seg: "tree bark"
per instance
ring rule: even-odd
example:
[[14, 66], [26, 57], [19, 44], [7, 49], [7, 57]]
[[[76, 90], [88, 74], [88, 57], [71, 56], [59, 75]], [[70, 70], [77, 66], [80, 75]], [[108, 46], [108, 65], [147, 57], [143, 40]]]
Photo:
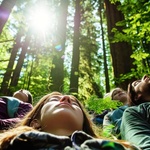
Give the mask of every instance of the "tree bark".
[[81, 13], [80, 15], [81, 9], [80, 4], [80, 0], [76, 0], [75, 16], [74, 17], [74, 30], [73, 45], [73, 50], [72, 61], [71, 70], [70, 85], [70, 92], [74, 93], [78, 93], [78, 87], [79, 71], [79, 58], [80, 54], [79, 47], [80, 43], [79, 42], [80, 33], [80, 29]]
[[6, 71], [4, 75], [3, 82], [2, 80], [1, 88], [0, 92], [4, 95], [5, 95], [9, 94], [7, 93], [8, 91], [9, 83], [11, 79], [12, 74], [15, 60], [17, 55], [18, 50], [21, 46], [21, 43], [20, 43], [22, 35], [23, 35], [22, 30], [20, 30], [17, 35], [14, 45], [12, 49], [10, 58], [7, 66]]
[[51, 70], [52, 84], [50, 87], [51, 91], [58, 91], [62, 92], [63, 91], [63, 87], [64, 83], [63, 84], [64, 76], [64, 56], [65, 50], [66, 36], [67, 17], [69, 1], [67, 0], [62, 0], [60, 6], [59, 11], [60, 9], [58, 20], [58, 32], [59, 34], [57, 36], [61, 47], [60, 47], [61, 49], [56, 52], [58, 53], [54, 56], [53, 61], [54, 66]]
[[15, 70], [14, 70], [10, 84], [9, 91], [8, 92], [10, 96], [12, 93], [12, 92], [11, 88], [17, 86], [18, 82], [22, 67], [23, 67], [23, 65], [25, 57], [26, 54], [29, 46], [30, 41], [30, 37], [31, 39], [29, 32], [26, 37], [25, 42], [23, 44], [21, 52], [16, 66]]
[[105, 88], [107, 94], [110, 90], [109, 80], [108, 69], [107, 59], [105, 46], [104, 31], [103, 24], [102, 9], [103, 9], [102, 5], [105, 5], [99, 0], [99, 7], [100, 21], [101, 30], [102, 34], [101, 32], [102, 36], [101, 34], [102, 40], [102, 45], [103, 51], [104, 65], [105, 80]]
[[[112, 62], [114, 71], [114, 76], [115, 78], [119, 78], [122, 73], [123, 75], [130, 72], [133, 67], [133, 63], [132, 65], [133, 60], [130, 57], [132, 53], [132, 49], [130, 45], [126, 42], [122, 42], [112, 43], [112, 39], [114, 38], [114, 34], [111, 32], [113, 28], [117, 28], [120, 32], [122, 31], [122, 27], [115, 26], [118, 21], [120, 21], [124, 20], [124, 16], [117, 8], [118, 4], [119, 5], [121, 4], [118, 2], [115, 4], [111, 4], [109, 0], [105, 0], [106, 9], [107, 23], [108, 29], [108, 33], [110, 44], [110, 49], [112, 58]], [[118, 83], [120, 82], [115, 82], [116, 86], [118, 86], [126, 90], [129, 82], [129, 80], [125, 80], [124, 82]]]
[[7, 21], [13, 8], [15, 5], [17, 0], [3, 0], [0, 7], [0, 35], [2, 32], [3, 28]]

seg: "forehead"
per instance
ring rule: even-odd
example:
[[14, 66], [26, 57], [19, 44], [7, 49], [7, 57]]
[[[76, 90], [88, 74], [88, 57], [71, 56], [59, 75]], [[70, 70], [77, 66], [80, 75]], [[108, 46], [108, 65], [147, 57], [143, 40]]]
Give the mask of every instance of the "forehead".
[[118, 88], [116, 90], [115, 88], [112, 92], [112, 95], [118, 92], [122, 91], [122, 89]]
[[13, 95], [13, 96], [25, 102], [28, 102], [28, 95], [22, 92], [18, 92]]
[[113, 92], [123, 91], [120, 89], [116, 89], [112, 92], [115, 93]]

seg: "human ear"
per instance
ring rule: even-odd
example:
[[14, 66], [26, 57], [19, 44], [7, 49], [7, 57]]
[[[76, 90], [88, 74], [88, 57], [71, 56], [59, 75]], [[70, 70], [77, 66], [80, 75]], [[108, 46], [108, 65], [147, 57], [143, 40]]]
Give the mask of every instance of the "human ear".
[[41, 127], [40, 121], [36, 119], [35, 119], [31, 121], [30, 126], [34, 128], [35, 129], [40, 129]]

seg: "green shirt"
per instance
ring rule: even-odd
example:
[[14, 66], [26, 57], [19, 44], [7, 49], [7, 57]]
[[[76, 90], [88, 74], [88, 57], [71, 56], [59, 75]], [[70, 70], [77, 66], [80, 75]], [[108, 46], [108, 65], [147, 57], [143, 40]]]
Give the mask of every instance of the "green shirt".
[[121, 126], [121, 138], [124, 140], [126, 140], [138, 146], [144, 150], [150, 150], [150, 102], [145, 102], [147, 103], [143, 103], [137, 106], [128, 107], [124, 112], [123, 114]]

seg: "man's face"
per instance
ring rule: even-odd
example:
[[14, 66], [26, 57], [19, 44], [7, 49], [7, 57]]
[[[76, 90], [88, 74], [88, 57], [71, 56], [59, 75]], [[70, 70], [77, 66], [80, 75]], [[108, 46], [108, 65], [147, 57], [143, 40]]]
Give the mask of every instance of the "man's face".
[[150, 77], [149, 77], [146, 75], [144, 75], [141, 80], [137, 80], [132, 83], [132, 88], [138, 96], [140, 96], [144, 97], [145, 101], [150, 101]]

